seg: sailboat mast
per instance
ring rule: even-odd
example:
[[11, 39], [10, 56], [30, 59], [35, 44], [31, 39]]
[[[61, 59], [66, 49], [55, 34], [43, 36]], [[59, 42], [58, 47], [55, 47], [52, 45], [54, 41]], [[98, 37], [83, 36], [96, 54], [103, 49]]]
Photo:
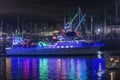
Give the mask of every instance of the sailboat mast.
[[1, 19], [1, 23], [0, 27], [1, 25], [0, 32], [0, 37], [2, 37], [2, 29], [3, 23]]
[[106, 21], [106, 9], [105, 7], [104, 16], [104, 31], [105, 37], [107, 32]]
[[13, 31], [12, 26], [11, 24], [10, 28], [11, 30], [11, 35]]
[[116, 24], [118, 21], [118, 0], [116, 0]]
[[20, 32], [20, 28], [19, 21], [19, 13], [17, 13], [17, 26], [18, 34]]
[[81, 11], [80, 7], [78, 7], [78, 11], [79, 21], [80, 22], [81, 17], [80, 14], [81, 16]]
[[91, 37], [93, 34], [93, 16], [91, 16]]
[[115, 4], [116, 10], [116, 20], [115, 31], [116, 32], [118, 21], [118, 0], [116, 0]]
[[37, 24], [35, 22], [35, 34], [37, 34]]

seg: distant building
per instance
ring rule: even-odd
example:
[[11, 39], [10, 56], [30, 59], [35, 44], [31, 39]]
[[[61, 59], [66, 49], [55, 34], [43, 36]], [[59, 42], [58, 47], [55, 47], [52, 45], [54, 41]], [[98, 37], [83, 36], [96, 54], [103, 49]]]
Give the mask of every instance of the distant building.
[[59, 30], [56, 30], [52, 31], [42, 31], [41, 30], [40, 35], [45, 36], [52, 36], [54, 34], [58, 34], [59, 32]]
[[110, 34], [108, 33], [115, 31], [113, 32], [120, 33], [120, 25], [109, 25], [111, 26], [107, 26], [106, 31], [107, 34]]

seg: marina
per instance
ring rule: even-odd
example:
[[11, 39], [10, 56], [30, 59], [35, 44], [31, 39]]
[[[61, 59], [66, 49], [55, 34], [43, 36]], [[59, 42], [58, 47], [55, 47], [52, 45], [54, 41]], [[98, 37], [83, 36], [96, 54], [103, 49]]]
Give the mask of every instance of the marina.
[[120, 15], [119, 17], [120, 11], [120, 0], [96, 0], [98, 1], [92, 0], [35, 0], [0, 0], [0, 80], [120, 80]]

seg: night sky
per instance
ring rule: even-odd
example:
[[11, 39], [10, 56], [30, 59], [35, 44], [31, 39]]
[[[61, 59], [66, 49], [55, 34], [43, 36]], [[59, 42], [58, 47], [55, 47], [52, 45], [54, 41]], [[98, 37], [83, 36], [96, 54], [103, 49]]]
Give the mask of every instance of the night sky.
[[114, 10], [115, 12], [115, 0], [0, 0], [0, 19], [6, 21], [13, 21], [17, 19], [17, 14], [19, 14], [21, 19], [26, 20], [24, 19], [29, 20], [43, 20], [63, 22], [64, 17], [67, 16], [68, 16], [73, 13], [73, 14], [76, 12], [72, 12], [76, 9], [77, 12], [77, 8], [80, 7], [82, 11], [82, 13], [85, 13], [89, 15], [95, 15], [99, 16], [103, 19], [104, 12], [104, 8], [106, 7], [108, 12], [109, 12], [110, 15], [115, 15]]

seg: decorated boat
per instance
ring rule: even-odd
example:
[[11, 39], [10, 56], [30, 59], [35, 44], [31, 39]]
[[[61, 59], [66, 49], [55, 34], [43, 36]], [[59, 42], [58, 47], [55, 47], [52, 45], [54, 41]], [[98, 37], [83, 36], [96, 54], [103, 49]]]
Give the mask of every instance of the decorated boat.
[[[26, 55], [33, 55], [31, 56], [38, 55], [47, 56], [47, 55], [51, 56], [51, 55], [53, 56], [58, 55], [56, 56], [60, 55], [58, 56], [65, 55], [70, 55], [74, 56], [75, 55], [79, 55], [84, 54], [82, 55], [89, 54], [87, 55], [94, 54], [99, 50], [102, 49], [100, 48], [106, 45], [104, 43], [94, 42], [96, 41], [87, 40], [75, 39], [77, 38], [81, 35], [78, 34], [79, 29], [81, 29], [81, 24], [83, 23], [86, 16], [86, 14], [82, 15], [80, 15], [80, 9], [79, 7], [79, 12], [76, 13], [72, 19], [72, 20], [66, 23], [66, 20], [64, 24], [64, 29], [62, 29], [60, 33], [56, 38], [56, 35], [53, 35], [53, 39], [52, 41], [55, 41], [55, 44], [52, 44], [52, 45], [48, 43], [46, 44], [45, 40], [44, 42], [40, 42], [36, 43], [32, 42], [32, 45], [29, 46], [28, 43], [29, 45], [28, 40], [30, 39], [23, 41], [21, 40], [23, 39], [14, 38], [13, 42], [13, 46], [8, 48], [6, 48], [6, 51], [7, 55], [19, 55], [17, 56]], [[77, 25], [73, 27], [73, 23], [77, 18], [77, 17], [79, 18], [78, 23]], [[50, 39], [49, 42], [51, 42], [51, 41]], [[22, 38], [24, 39], [23, 36]], [[20, 43], [22, 42], [23, 44]]]
[[28, 56], [31, 55], [29, 56], [34, 56], [39, 55], [46, 56], [50, 55], [48, 56], [53, 56], [58, 55], [56, 56], [67, 55], [74, 55], [72, 56], [77, 55], [86, 55], [84, 54], [89, 55], [94, 54], [101, 49], [101, 47], [105, 46], [105, 45], [104, 43], [100, 43], [96, 42], [92, 43], [84, 40], [75, 40], [71, 41], [59, 41], [53, 45], [45, 45], [45, 43], [40, 43], [35, 47], [26, 47], [28, 48], [24, 47], [10, 47], [6, 48], [6, 52], [7, 56], [26, 56], [24, 55]]

